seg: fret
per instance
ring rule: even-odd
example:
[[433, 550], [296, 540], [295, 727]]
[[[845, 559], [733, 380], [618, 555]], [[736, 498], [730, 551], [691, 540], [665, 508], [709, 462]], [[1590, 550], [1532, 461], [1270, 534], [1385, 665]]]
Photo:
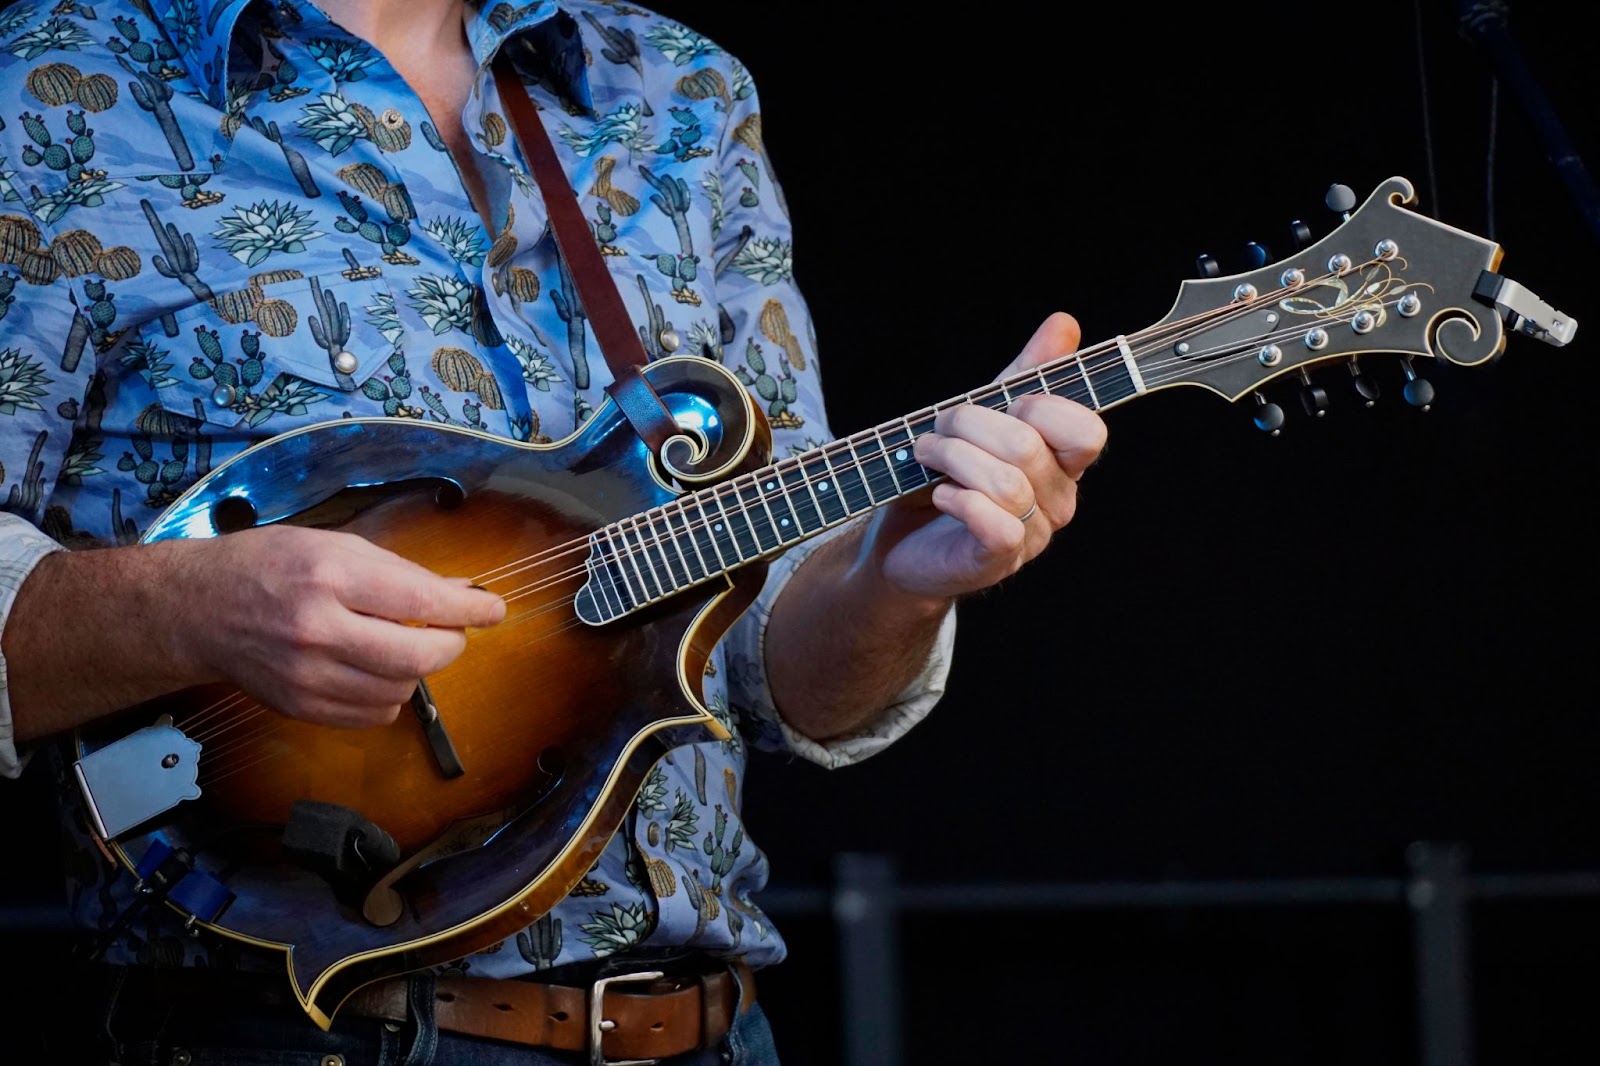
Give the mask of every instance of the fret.
[[636, 525], [630, 525], [632, 520], [624, 520], [618, 524], [623, 531], [624, 541], [629, 550], [629, 557], [641, 574], [641, 583], [646, 593], [645, 600], [659, 599], [664, 593], [664, 588], [659, 575], [659, 571], [655, 566], [644, 545], [643, 537]]
[[969, 393], [962, 398], [964, 402], [995, 410], [1004, 410], [1012, 400], [1003, 386], [997, 390], [985, 390], [980, 396]]
[[[847, 515], [871, 508], [873, 501], [861, 471], [856, 465], [852, 454], [844, 452], [831, 452], [824, 450], [823, 457], [842, 498]], [[837, 464], [833, 461], [835, 456], [843, 460]]]
[[721, 525], [725, 526], [731, 536], [734, 550], [741, 562], [755, 558], [761, 554], [759, 542], [749, 514], [740, 508], [736, 493], [731, 500], [736, 506], [736, 512], [731, 514], [728, 508], [729, 496], [722, 491], [722, 487], [718, 486], [713, 492], [713, 498], [722, 517]]
[[1041, 370], [1036, 372], [1045, 392], [1063, 396], [1091, 407], [1095, 406], [1080, 362], [1074, 358], [1061, 366], [1049, 371]]
[[795, 517], [793, 504], [781, 479], [775, 472], [769, 469], [758, 482], [758, 489], [764, 506], [775, 525], [775, 530], [780, 542], [793, 542], [803, 535]]
[[843, 498], [825, 451], [818, 450], [803, 458], [802, 465], [807, 482], [811, 487], [826, 525], [835, 524], [848, 516], [849, 512], [846, 502]]
[[[608, 533], [611, 556], [622, 576], [625, 585], [632, 599], [632, 606], [638, 606], [650, 599], [644, 579], [631, 550], [627, 549], [625, 533], [622, 547], [619, 549], [615, 536]], [[621, 533], [620, 525], [613, 525], [611, 529]], [[631, 568], [632, 577], [628, 576]]]
[[872, 492], [868, 486], [866, 476], [858, 464], [849, 440], [845, 439], [845, 450], [823, 454], [827, 461], [827, 468], [834, 473], [834, 481], [838, 486], [838, 495], [845, 497], [845, 509], [851, 514], [868, 509], [872, 504]]
[[674, 512], [664, 507], [663, 512], [671, 529], [674, 542], [682, 555], [682, 545], [687, 543], [692, 554], [683, 556], [685, 567], [691, 577], [691, 584], [709, 577], [712, 572], [691, 527], [691, 522], [682, 502], [679, 501], [675, 513], [678, 524], [673, 524]]
[[663, 559], [672, 587], [669, 591], [676, 591], [694, 583], [686, 560], [662, 509], [656, 509], [642, 516], [650, 533], [650, 540]]
[[1131, 397], [1141, 391], [1142, 380], [1136, 382], [1130, 368], [1130, 364], [1120, 351], [1104, 351], [1088, 358], [1085, 367], [1087, 379], [1096, 401], [1095, 406], [1098, 410]]
[[847, 439], [858, 466], [862, 472], [863, 482], [869, 495], [870, 503], [874, 504], [894, 498], [893, 480], [888, 470], [888, 464], [878, 445], [870, 440], [860, 440], [853, 437]]
[[[716, 557], [719, 571], [726, 572], [739, 561], [731, 537], [724, 523], [720, 523], [706, 511], [704, 495], [697, 495], [693, 501], [698, 517], [691, 517], [690, 524], [693, 536], [702, 553], [709, 551]], [[731, 565], [728, 561], [730, 557], [736, 561]], [[716, 529], [721, 524], [722, 530]]]
[[594, 588], [600, 592], [606, 612], [615, 617], [625, 612], [631, 607], [632, 601], [618, 586], [619, 578], [616, 572], [614, 560], [607, 556], [605, 548], [601, 544], [599, 536], [597, 532], [591, 539], [592, 551], [590, 561], [590, 571]]
[[896, 472], [894, 460], [886, 444], [880, 426], [871, 430], [878, 446], [878, 453], [883, 459], [884, 466], [888, 471], [896, 496], [902, 495], [905, 491]]
[[916, 460], [913, 446], [916, 435], [907, 419], [901, 419], [901, 424], [879, 435], [898, 489], [903, 494], [924, 486], [932, 480], [933, 475]]
[[816, 533], [828, 525], [822, 504], [813, 485], [807, 476], [802, 463], [795, 463], [787, 468], [780, 476], [786, 496], [789, 500], [802, 534]]
[[736, 498], [742, 511], [746, 514], [756, 535], [761, 555], [770, 552], [782, 546], [782, 540], [776, 516], [771, 510], [760, 483], [743, 479], [745, 483], [736, 488]]

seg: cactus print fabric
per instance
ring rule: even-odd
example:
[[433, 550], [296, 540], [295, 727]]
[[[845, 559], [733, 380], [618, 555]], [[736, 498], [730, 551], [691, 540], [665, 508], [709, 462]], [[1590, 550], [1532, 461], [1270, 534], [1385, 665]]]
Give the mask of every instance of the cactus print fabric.
[[[424, 104], [377, 51], [301, 0], [37, 0], [0, 8], [0, 535], [12, 560], [37, 552], [38, 530], [66, 548], [132, 544], [160, 511], [214, 466], [270, 435], [327, 419], [381, 415], [469, 426], [529, 442], [563, 439], [595, 411], [610, 378], [547, 229], [545, 209], [507, 125], [487, 64], [504, 49], [522, 72], [650, 355], [692, 354], [729, 365], [761, 400], [782, 456], [828, 440], [810, 318], [794, 281], [787, 211], [764, 150], [758, 100], [748, 71], [709, 38], [631, 4], [486, 3], [468, 15], [479, 80], [462, 116], [490, 195], [492, 231], [478, 217]], [[722, 644], [707, 685], [710, 706], [735, 727], [733, 741], [677, 748], [655, 768], [618, 836], [574, 894], [530, 929], [453, 968], [498, 977], [643, 947], [697, 946], [767, 964], [783, 956], [783, 943], [750, 896], [767, 881], [767, 864], [739, 818], [747, 743], [839, 765], [875, 751], [923, 715], [941, 691], [953, 621], [921, 678], [872, 731], [823, 748], [781, 723], [766, 688], [761, 637], [773, 598], [812, 542], [777, 562], [763, 597]], [[179, 934], [165, 913], [138, 918], [111, 954], [114, 961], [238, 963], [238, 946]], [[106, 929], [131, 892], [75, 834], [72, 903], [82, 922]], [[7, 564], [1, 618], [26, 567]]]

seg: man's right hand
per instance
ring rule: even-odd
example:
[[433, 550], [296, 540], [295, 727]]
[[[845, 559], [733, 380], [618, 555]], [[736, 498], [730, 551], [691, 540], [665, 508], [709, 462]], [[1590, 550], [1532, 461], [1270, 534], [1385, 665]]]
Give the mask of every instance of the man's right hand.
[[361, 727], [392, 722], [420, 679], [443, 668], [463, 653], [468, 628], [494, 625], [506, 614], [504, 600], [461, 579], [444, 577], [355, 535], [289, 526], [267, 526], [212, 539], [167, 541], [139, 547], [57, 553], [42, 560], [20, 589], [3, 634], [9, 694], [18, 741], [46, 735], [195, 684], [230, 682], [261, 703], [293, 717], [334, 726]]

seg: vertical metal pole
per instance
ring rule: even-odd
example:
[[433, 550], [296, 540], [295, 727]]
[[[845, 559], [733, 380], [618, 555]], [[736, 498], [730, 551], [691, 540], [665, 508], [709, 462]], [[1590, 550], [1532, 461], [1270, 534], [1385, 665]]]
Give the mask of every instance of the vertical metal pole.
[[1466, 853], [1463, 846], [1416, 841], [1407, 848], [1406, 859], [1412, 875], [1407, 888], [1407, 902], [1413, 914], [1414, 948], [1417, 988], [1418, 1040], [1421, 1066], [1474, 1066], [1474, 1044], [1471, 1005], [1467, 886], [1463, 877]]
[[841, 976], [844, 1066], [901, 1066], [903, 1053], [897, 922], [896, 877], [892, 859], [885, 855], [842, 853], [834, 859], [835, 891], [832, 910], [836, 925]]

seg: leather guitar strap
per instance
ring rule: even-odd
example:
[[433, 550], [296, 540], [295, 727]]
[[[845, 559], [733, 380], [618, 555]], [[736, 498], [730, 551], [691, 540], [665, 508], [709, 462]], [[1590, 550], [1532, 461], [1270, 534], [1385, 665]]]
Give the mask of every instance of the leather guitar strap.
[[521, 80], [502, 51], [494, 62], [494, 76], [505, 113], [541, 190], [554, 234], [598, 343], [615, 378], [605, 391], [613, 398], [640, 438], [658, 455], [667, 438], [680, 432], [674, 419], [641, 371], [648, 359], [559, 160]]

